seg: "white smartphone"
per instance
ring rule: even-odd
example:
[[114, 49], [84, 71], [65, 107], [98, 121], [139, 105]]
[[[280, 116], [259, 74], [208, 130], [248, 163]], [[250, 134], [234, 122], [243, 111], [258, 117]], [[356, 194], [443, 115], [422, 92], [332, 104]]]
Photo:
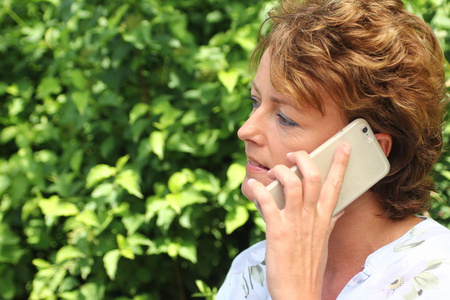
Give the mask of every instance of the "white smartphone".
[[[332, 216], [337, 214], [388, 174], [390, 167], [389, 163], [374, 134], [368, 123], [363, 119], [360, 118], [353, 121], [312, 152], [309, 154], [318, 167], [322, 176], [322, 183], [324, 182], [331, 166], [336, 149], [342, 142], [346, 141], [350, 143], [352, 147], [348, 165], [345, 174], [338, 202]], [[279, 208], [283, 209], [285, 205], [285, 200], [283, 187], [277, 179], [267, 186], [267, 188], [274, 198]], [[296, 166], [291, 168], [301, 179], [301, 174]], [[255, 204], [261, 214], [261, 209], [255, 199]]]

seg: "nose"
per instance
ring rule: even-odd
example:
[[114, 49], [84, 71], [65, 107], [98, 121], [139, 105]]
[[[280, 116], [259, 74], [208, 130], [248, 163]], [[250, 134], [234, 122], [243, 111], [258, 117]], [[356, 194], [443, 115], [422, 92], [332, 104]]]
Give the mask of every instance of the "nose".
[[239, 129], [237, 134], [239, 138], [243, 141], [248, 142], [253, 142], [257, 144], [261, 144], [263, 142], [264, 138], [262, 134], [262, 122], [261, 117], [259, 113], [260, 108], [252, 113], [243, 125]]

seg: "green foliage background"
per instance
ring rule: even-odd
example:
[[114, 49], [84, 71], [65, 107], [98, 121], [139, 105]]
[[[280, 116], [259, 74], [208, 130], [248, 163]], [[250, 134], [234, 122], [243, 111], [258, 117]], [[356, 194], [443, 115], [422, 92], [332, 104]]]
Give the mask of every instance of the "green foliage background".
[[[272, 3], [258, 0], [127, 0], [123, 1], [51, 0], [2, 0], [0, 7], [0, 299], [188, 299], [194, 296], [211, 298], [224, 278], [233, 257], [240, 251], [263, 237], [263, 222], [251, 204], [241, 196], [239, 186], [244, 174], [243, 144], [236, 139], [236, 131], [249, 114], [248, 87], [251, 77], [246, 63], [255, 45], [259, 27]], [[445, 0], [412, 0], [407, 2], [408, 8], [421, 16], [434, 28], [450, 60], [450, 4]], [[438, 189], [431, 210], [427, 213], [449, 227], [450, 220], [449, 172], [450, 158], [446, 153], [435, 167]], [[444, 134], [448, 146], [450, 126], [446, 126]], [[447, 63], [447, 79], [450, 73]]]

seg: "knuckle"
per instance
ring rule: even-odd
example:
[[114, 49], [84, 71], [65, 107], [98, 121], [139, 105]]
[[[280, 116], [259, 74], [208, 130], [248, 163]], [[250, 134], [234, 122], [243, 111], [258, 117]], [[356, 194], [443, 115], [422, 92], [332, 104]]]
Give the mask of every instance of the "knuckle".
[[332, 180], [331, 184], [332, 188], [338, 192], [341, 190], [343, 182], [343, 179], [335, 179], [337, 180]]
[[307, 180], [309, 183], [314, 184], [321, 184], [322, 180], [322, 178], [321, 173], [317, 170], [313, 170], [315, 171], [312, 171], [304, 177], [304, 180]]
[[302, 183], [299, 177], [295, 176], [290, 176], [286, 178], [285, 177], [284, 184], [285, 186], [290, 188], [294, 188], [301, 187]]
[[343, 166], [347, 166], [349, 161], [349, 159], [345, 157], [339, 157], [338, 159], [337, 157], [336, 163]]
[[316, 171], [311, 172], [308, 176], [308, 181], [312, 182], [313, 183], [321, 183], [322, 181], [322, 176], [319, 171], [316, 170]]

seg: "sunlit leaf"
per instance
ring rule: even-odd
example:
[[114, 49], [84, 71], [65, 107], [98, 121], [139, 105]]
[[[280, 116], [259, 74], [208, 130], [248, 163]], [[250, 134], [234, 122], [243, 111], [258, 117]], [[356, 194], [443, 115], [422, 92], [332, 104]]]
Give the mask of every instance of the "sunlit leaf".
[[249, 214], [246, 208], [242, 206], [234, 206], [227, 214], [225, 220], [225, 224], [226, 232], [227, 234], [231, 234], [232, 232], [246, 223], [249, 217]]
[[95, 211], [88, 209], [84, 209], [80, 214], [76, 216], [76, 220], [77, 220], [89, 226], [93, 226], [98, 227], [100, 226], [100, 223], [97, 215], [95, 212]]
[[131, 260], [134, 260], [135, 258], [134, 252], [128, 243], [126, 239], [123, 235], [119, 234], [118, 236], [117, 234], [117, 242], [120, 252], [120, 253], [122, 256]]
[[165, 137], [166, 139], [164, 132], [156, 131], [155, 131], [151, 133], [150, 138], [150, 144], [152, 148], [152, 152], [157, 155], [157, 156], [160, 160], [164, 159]]
[[72, 99], [76, 106], [80, 114], [84, 114], [87, 108], [89, 102], [90, 96], [90, 92], [88, 91], [77, 91], [72, 94]]
[[100, 164], [95, 166], [91, 168], [86, 179], [86, 187], [89, 188], [97, 184], [102, 181], [115, 175], [116, 173], [116, 168], [104, 164]]
[[184, 258], [190, 261], [195, 264], [196, 262], [197, 264], [197, 248], [195, 244], [195, 243], [188, 241], [183, 241], [185, 242], [181, 243], [179, 248], [178, 251], [179, 256]]
[[56, 253], [56, 258], [55, 262], [57, 263], [61, 263], [70, 260], [85, 257], [85, 254], [77, 248], [73, 246], [69, 245], [67, 245], [58, 250], [57, 255]]
[[134, 170], [128, 169], [121, 172], [116, 176], [115, 183], [119, 185], [126, 190], [130, 194], [142, 199], [143, 197], [139, 183], [140, 181], [139, 175]]
[[187, 169], [183, 169], [182, 171], [174, 173], [169, 179], [168, 182], [168, 187], [171, 192], [174, 193], [181, 191], [183, 186], [187, 183], [193, 181], [195, 177], [194, 173], [191, 170]]
[[129, 236], [135, 233], [144, 222], [145, 220], [145, 216], [141, 214], [132, 214], [134, 215], [127, 216], [122, 219], [124, 225], [127, 230], [127, 233]]
[[232, 69], [228, 71], [221, 71], [218, 73], [218, 77], [220, 81], [227, 89], [229, 93], [232, 93], [238, 81], [239, 76], [239, 72], [234, 69]]
[[120, 251], [119, 249], [113, 249], [115, 250], [111, 250], [104, 255], [103, 258], [103, 263], [105, 268], [108, 275], [111, 280], [114, 280], [116, 275], [118, 262], [121, 256]]
[[66, 216], [70, 216], [77, 215], [79, 211], [76, 205], [72, 203], [68, 202], [61, 201], [60, 197], [53, 196], [48, 199], [40, 199], [38, 203], [39, 206], [44, 215], [50, 217]]
[[136, 121], [138, 119], [148, 113], [150, 109], [149, 105], [144, 103], [139, 103], [134, 106], [129, 115], [129, 122], [130, 124], [134, 124]]
[[227, 171], [227, 179], [228, 179], [227, 183], [230, 188], [231, 189], [235, 189], [239, 187], [243, 181], [246, 173], [245, 168], [245, 167], [239, 164], [233, 163], [235, 164], [231, 164]]

